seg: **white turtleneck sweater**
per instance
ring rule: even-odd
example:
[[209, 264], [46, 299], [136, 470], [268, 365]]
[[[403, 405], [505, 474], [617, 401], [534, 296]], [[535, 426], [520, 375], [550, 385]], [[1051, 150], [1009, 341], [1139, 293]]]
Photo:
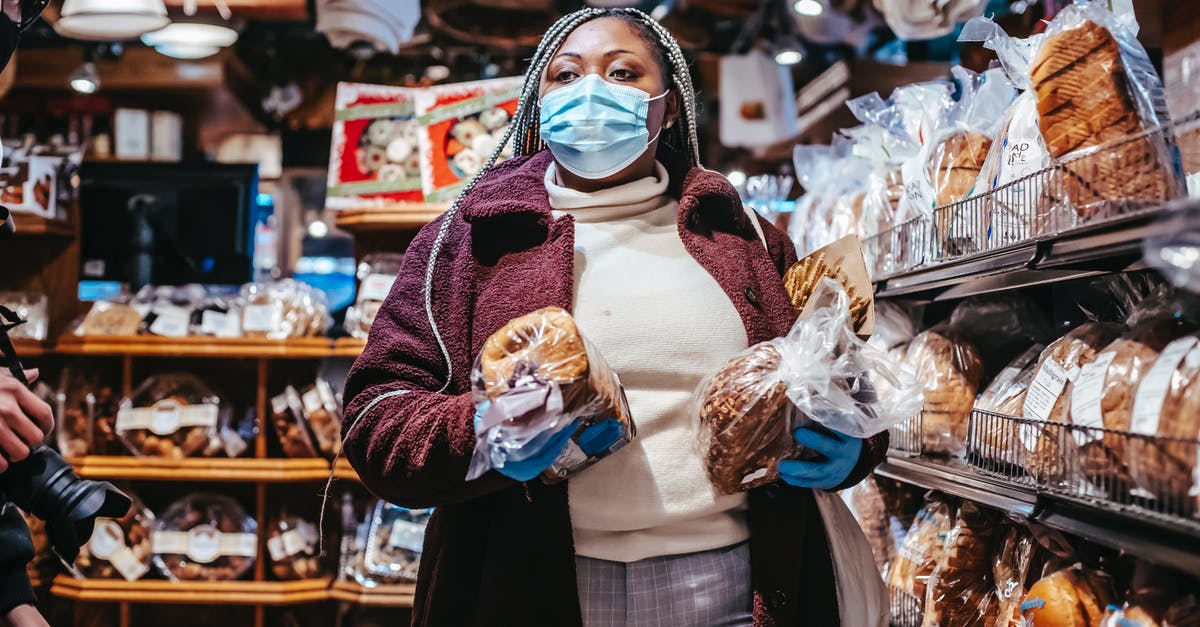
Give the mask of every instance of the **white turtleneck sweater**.
[[741, 318], [717, 282], [686, 250], [677, 231], [678, 203], [667, 195], [668, 175], [659, 163], [655, 176], [590, 194], [561, 187], [553, 163], [544, 180], [555, 215], [569, 214], [575, 219], [575, 285], [573, 314], [580, 329], [622, 379], [638, 435], [629, 445], [571, 478], [567, 484], [577, 555], [620, 562], [717, 549], [747, 540], [746, 495], [721, 495], [708, 481], [698, 443], [699, 422], [694, 395], [703, 378], [718, 370], [726, 361], [747, 348], [748, 341]]

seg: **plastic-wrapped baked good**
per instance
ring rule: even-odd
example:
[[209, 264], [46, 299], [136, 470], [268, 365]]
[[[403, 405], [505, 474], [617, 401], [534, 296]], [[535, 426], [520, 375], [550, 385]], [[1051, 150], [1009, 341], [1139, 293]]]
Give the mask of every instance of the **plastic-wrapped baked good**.
[[87, 336], [130, 336], [137, 335], [143, 318], [141, 314], [129, 304], [118, 303], [105, 301], [96, 301], [76, 330], [76, 335]]
[[269, 524], [267, 539], [267, 551], [270, 559], [271, 571], [277, 580], [294, 580], [315, 578], [320, 576], [323, 572], [319, 549], [320, 541], [319, 533], [316, 526], [298, 517], [285, 514]]
[[1161, 627], [1161, 623], [1153, 618], [1147, 610], [1139, 606], [1126, 603], [1122, 608], [1112, 605], [1108, 606], [1105, 616], [1100, 623], [1099, 627]]
[[1033, 584], [1021, 605], [1021, 612], [1025, 621], [1038, 627], [1074, 627], [1099, 625], [1104, 615], [1104, 608], [1113, 601], [1112, 583], [1106, 574], [1076, 566], [1054, 572]]
[[924, 607], [930, 577], [938, 564], [945, 546], [944, 539], [954, 526], [954, 513], [952, 505], [943, 497], [931, 493], [915, 518], [890, 570], [888, 580], [893, 592], [901, 594], [906, 606], [913, 605], [919, 613]]
[[[1039, 359], [1019, 414], [1026, 419], [1063, 423], [1069, 423], [1068, 409], [1071, 389], [1082, 368], [1095, 361], [1103, 347], [1119, 336], [1124, 327], [1115, 323], [1087, 322], [1076, 327], [1047, 347]], [[1017, 441], [1023, 450], [1019, 457], [1028, 472], [1040, 480], [1061, 477], [1066, 470], [1064, 455], [1060, 445], [1061, 429], [1043, 429], [1033, 424], [1025, 424], [1020, 427]]]
[[887, 507], [874, 475], [869, 475], [864, 480], [850, 489], [852, 511], [871, 547], [877, 568], [883, 573], [894, 559], [897, 549], [892, 533]]
[[1152, 494], [1172, 512], [1188, 511], [1188, 496], [1193, 487], [1200, 438], [1200, 339], [1194, 334], [1177, 339], [1165, 347], [1138, 386], [1134, 398], [1130, 430], [1145, 437], [1129, 437], [1128, 461], [1130, 473], [1135, 483]]
[[391, 253], [367, 255], [358, 266], [357, 275], [359, 287], [355, 303], [347, 310], [345, 326], [348, 332], [355, 337], [366, 338], [377, 313], [388, 294], [402, 265], [403, 255]]
[[425, 529], [432, 510], [410, 510], [380, 500], [372, 512], [363, 563], [364, 571], [374, 580], [380, 583], [392, 583], [416, 580], [423, 546]]
[[999, 463], [1015, 463], [1014, 449], [1017, 445], [1018, 430], [1016, 425], [1002, 416], [1019, 416], [1039, 357], [1045, 347], [1040, 344], [1035, 344], [1015, 359], [993, 380], [976, 401], [975, 408], [981, 412], [978, 417], [979, 433], [977, 437], [980, 449], [972, 452]]
[[917, 380], [924, 386], [924, 397], [922, 428], [922, 447], [926, 453], [961, 454], [967, 431], [969, 416], [983, 376], [983, 362], [976, 348], [970, 343], [944, 328], [935, 328], [921, 333], [910, 343], [905, 359], [916, 373]]
[[241, 310], [235, 298], [209, 297], [197, 303], [190, 313], [190, 330], [192, 335], [198, 336], [229, 337], [238, 337], [242, 336], [241, 323]]
[[323, 294], [303, 283], [288, 278], [274, 283], [250, 283], [241, 288], [242, 310], [242, 330], [245, 337], [277, 339], [312, 337], [324, 334], [329, 325], [329, 311]]
[[[519, 460], [525, 447], [540, 447], [542, 442], [567, 428], [575, 431], [560, 457], [541, 475], [544, 481], [553, 483], [583, 469], [626, 445], [637, 433], [619, 378], [578, 330], [571, 315], [559, 308], [548, 307], [515, 319], [489, 337], [476, 360], [471, 376], [475, 406], [484, 410], [476, 428], [477, 440], [467, 479], [477, 478], [492, 468], [502, 467], [510, 455]], [[553, 406], [561, 407], [560, 412], [544, 409]]]
[[998, 546], [992, 572], [998, 603], [997, 619], [994, 623], [995, 627], [1022, 627], [1020, 606], [1025, 597], [1027, 580], [1034, 549], [1034, 538], [1023, 526], [1012, 526]]
[[153, 514], [137, 496], [126, 491], [131, 497], [133, 502], [129, 512], [121, 518], [97, 518], [90, 540], [82, 546], [72, 568], [72, 572], [85, 578], [139, 580], [150, 570], [153, 553], [152, 538], [156, 520]]
[[937, 565], [929, 579], [923, 623], [926, 627], [980, 627], [994, 623], [999, 609], [992, 580], [993, 556], [995, 547], [1003, 530], [999, 515], [968, 500], [959, 507], [953, 528], [945, 535], [943, 548], [938, 557]]
[[49, 322], [47, 297], [43, 294], [18, 292], [8, 292], [0, 291], [0, 306], [4, 306], [15, 313], [24, 323], [12, 329], [8, 333], [10, 338], [18, 338], [42, 341], [47, 337]]
[[133, 306], [143, 314], [143, 321], [140, 329], [142, 333], [167, 337], [183, 337], [189, 335], [191, 330], [191, 316], [196, 303], [204, 299], [206, 293], [204, 287], [197, 285], [187, 285], [178, 287], [162, 286], [156, 287], [146, 286], [134, 297]]
[[272, 410], [271, 421], [285, 456], [292, 458], [300, 458], [317, 457], [317, 452], [304, 419], [302, 400], [294, 387], [288, 385], [282, 393], [272, 398], [271, 405]]
[[319, 378], [314, 384], [303, 391], [301, 397], [304, 414], [307, 424], [315, 438], [316, 443], [322, 454], [328, 457], [336, 457], [341, 451], [341, 438], [342, 416], [337, 397], [328, 381]]
[[154, 563], [164, 577], [173, 580], [192, 580], [217, 581], [237, 579], [246, 573], [253, 565], [257, 556], [257, 524], [236, 501], [226, 496], [206, 493], [192, 493], [178, 500], [166, 509], [158, 519], [153, 537]]
[[177, 372], [155, 375], [148, 378], [127, 398], [123, 399], [117, 414], [115, 428], [118, 436], [135, 455], [179, 459], [198, 456], [215, 456], [223, 450], [221, 428], [229, 423], [230, 411], [215, 392], [203, 381], [190, 373]]

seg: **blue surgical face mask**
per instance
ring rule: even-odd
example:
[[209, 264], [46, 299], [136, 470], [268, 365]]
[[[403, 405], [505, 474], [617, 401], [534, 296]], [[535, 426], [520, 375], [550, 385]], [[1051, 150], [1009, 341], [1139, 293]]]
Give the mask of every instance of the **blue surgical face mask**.
[[596, 74], [590, 74], [569, 85], [546, 94], [540, 101], [539, 136], [550, 149], [559, 164], [574, 174], [587, 179], [602, 179], [617, 173], [629, 166], [645, 152], [651, 142], [646, 124], [650, 101], [666, 96], [666, 92], [654, 97], [635, 87], [609, 83]]

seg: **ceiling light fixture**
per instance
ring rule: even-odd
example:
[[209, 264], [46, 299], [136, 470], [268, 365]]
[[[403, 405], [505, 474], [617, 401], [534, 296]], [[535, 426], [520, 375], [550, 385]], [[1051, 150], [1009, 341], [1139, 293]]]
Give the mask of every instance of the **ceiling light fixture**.
[[796, 13], [802, 16], [811, 17], [815, 17], [821, 15], [824, 11], [824, 6], [819, 0], [797, 0], [793, 6]]
[[69, 79], [69, 86], [78, 93], [87, 95], [94, 94], [100, 88], [100, 80], [96, 66], [93, 61], [88, 60], [81, 64], [72, 74]]
[[233, 29], [222, 25], [193, 22], [174, 22], [159, 30], [142, 35], [141, 39], [144, 44], [154, 47], [167, 56], [178, 58], [200, 58], [214, 54], [222, 48], [229, 47], [237, 41], [238, 33]]
[[163, 0], [64, 0], [59, 20], [53, 25], [57, 33], [67, 38], [95, 41], [111, 41], [135, 38], [143, 34], [160, 29], [170, 23]]
[[161, 44], [154, 47], [157, 52], [165, 56], [176, 59], [185, 60], [195, 60], [209, 57], [218, 53], [223, 49], [214, 46], [187, 44]]

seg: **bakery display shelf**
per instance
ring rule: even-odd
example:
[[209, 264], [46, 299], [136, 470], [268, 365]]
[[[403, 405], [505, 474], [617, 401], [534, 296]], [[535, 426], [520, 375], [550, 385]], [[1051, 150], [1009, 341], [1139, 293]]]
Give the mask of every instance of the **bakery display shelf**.
[[338, 357], [356, 357], [361, 353], [365, 346], [366, 340], [364, 339], [349, 337], [335, 339], [333, 346], [333, 356]]
[[37, 237], [60, 238], [71, 238], [75, 236], [75, 226], [67, 221], [23, 213], [14, 213], [15, 237]]
[[365, 209], [349, 209], [337, 211], [335, 221], [337, 227], [353, 234], [364, 233], [417, 230], [435, 219], [447, 210], [448, 203], [398, 203], [377, 208]]
[[239, 605], [291, 605], [326, 601], [329, 597], [329, 579], [322, 579], [282, 582], [258, 581], [183, 581], [147, 580], [129, 582], [122, 580], [80, 580], [67, 575], [59, 575], [55, 579], [50, 591], [54, 596], [87, 602], [128, 602], [150, 604], [185, 604], [208, 605], [214, 604]]
[[13, 338], [12, 343], [14, 348], [20, 357], [36, 357], [44, 355], [52, 351], [52, 345], [46, 342], [36, 340], [21, 338]]
[[352, 581], [335, 581], [329, 590], [329, 598], [336, 601], [351, 603], [367, 607], [379, 607], [412, 608], [415, 590], [415, 584], [380, 584], [373, 587], [367, 587]]
[[89, 337], [67, 336], [60, 339], [54, 349], [56, 353], [68, 355], [116, 355], [178, 357], [259, 358], [298, 359], [332, 357], [346, 354], [348, 350], [329, 338], [303, 338], [283, 340], [274, 340], [254, 338], [233, 338], [187, 337], [173, 338], [147, 335], [123, 337], [119, 336]]
[[271, 482], [277, 483], [321, 481], [327, 479], [330, 473], [329, 463], [321, 458], [300, 459], [210, 458], [193, 458], [178, 460], [148, 457], [122, 456], [86, 456], [71, 461], [77, 473], [84, 478], [165, 481]]
[[339, 479], [354, 481], [360, 481], [360, 477], [355, 470], [345, 458], [339, 457], [333, 466], [334, 476]]

